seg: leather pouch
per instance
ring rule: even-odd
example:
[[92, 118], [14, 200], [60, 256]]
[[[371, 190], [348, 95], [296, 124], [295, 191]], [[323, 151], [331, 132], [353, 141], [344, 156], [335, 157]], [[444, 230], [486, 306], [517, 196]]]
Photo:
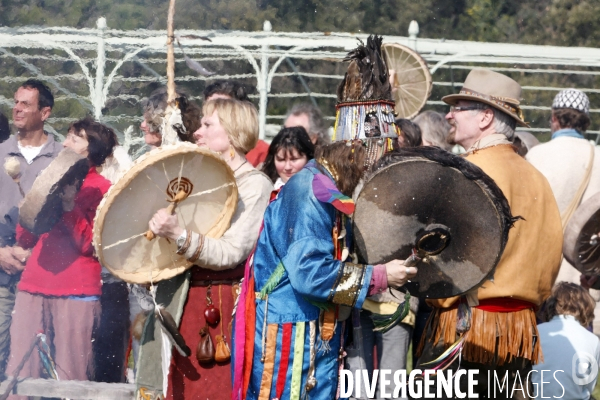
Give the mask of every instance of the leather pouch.
[[215, 361], [221, 363], [229, 361], [231, 357], [230, 350], [226, 341], [223, 335], [217, 335], [216, 338], [216, 343], [217, 341], [216, 348]]
[[200, 340], [197, 347], [196, 354], [197, 359], [200, 364], [205, 364], [213, 362], [215, 359], [215, 349], [210, 335], [208, 326], [204, 326], [200, 331]]

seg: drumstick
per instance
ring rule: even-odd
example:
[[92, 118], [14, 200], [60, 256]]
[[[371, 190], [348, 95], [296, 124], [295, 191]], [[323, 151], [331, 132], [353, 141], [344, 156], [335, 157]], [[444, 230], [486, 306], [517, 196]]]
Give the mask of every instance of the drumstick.
[[25, 197], [25, 194], [20, 183], [20, 178], [21, 174], [20, 167], [20, 162], [18, 158], [13, 156], [6, 159], [4, 164], [4, 168], [6, 172], [13, 180], [18, 186], [20, 192], [23, 197]]
[[[174, 212], [178, 203], [188, 197], [188, 193], [183, 190], [180, 190], [175, 197], [171, 200], [170, 199], [171, 203], [167, 208], [167, 212], [172, 215]], [[148, 240], [152, 240], [157, 236], [150, 229], [146, 233], [146, 239]]]
[[411, 255], [404, 261], [404, 266], [407, 268], [412, 267], [416, 267], [416, 266], [421, 260], [421, 256], [420, 258], [416, 249], [412, 249]]

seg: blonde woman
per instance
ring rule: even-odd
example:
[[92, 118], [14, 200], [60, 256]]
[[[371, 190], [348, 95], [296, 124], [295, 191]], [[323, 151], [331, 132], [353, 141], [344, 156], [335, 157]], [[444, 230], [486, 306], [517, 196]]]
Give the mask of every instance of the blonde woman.
[[[180, 327], [181, 333], [194, 352], [200, 339], [199, 332], [207, 327], [213, 344], [217, 347], [217, 336], [225, 335], [225, 342], [231, 347], [230, 323], [235, 299], [232, 291], [243, 277], [245, 261], [257, 241], [263, 216], [273, 187], [270, 179], [251, 165], [244, 155], [255, 146], [258, 139], [258, 121], [256, 108], [250, 103], [229, 99], [216, 99], [204, 103], [201, 126], [194, 134], [197, 145], [218, 152], [233, 171], [239, 191], [238, 203], [229, 230], [219, 239], [208, 238], [196, 232], [187, 231], [179, 226], [177, 218], [163, 209], [158, 211], [149, 223], [150, 229], [156, 234], [177, 242], [179, 249], [188, 259], [196, 264], [192, 270], [192, 277]], [[169, 378], [169, 388], [165, 398], [229, 398], [231, 391], [230, 362], [205, 362], [201, 364], [196, 357], [183, 357], [174, 351]], [[219, 323], [215, 314], [220, 314]]]

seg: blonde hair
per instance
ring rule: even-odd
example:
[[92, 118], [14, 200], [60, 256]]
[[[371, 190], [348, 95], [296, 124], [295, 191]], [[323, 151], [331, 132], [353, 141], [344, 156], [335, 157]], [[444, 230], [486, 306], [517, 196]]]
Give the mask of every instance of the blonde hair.
[[258, 116], [256, 108], [252, 103], [239, 100], [218, 98], [204, 103], [202, 112], [204, 116], [211, 116], [216, 110], [220, 123], [227, 133], [232, 146], [237, 150], [246, 154], [255, 147], [258, 140], [259, 125], [258, 124]]

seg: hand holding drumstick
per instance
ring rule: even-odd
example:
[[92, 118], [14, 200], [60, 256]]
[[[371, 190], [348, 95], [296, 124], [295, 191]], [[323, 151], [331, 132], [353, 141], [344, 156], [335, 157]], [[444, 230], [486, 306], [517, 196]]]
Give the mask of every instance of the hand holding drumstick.
[[185, 191], [181, 190], [177, 194], [171, 201], [172, 203], [166, 208], [158, 210], [149, 222], [149, 226], [150, 230], [146, 233], [146, 238], [151, 241], [155, 236], [164, 237], [168, 239], [176, 240], [184, 230], [179, 225], [177, 216], [174, 213], [176, 207], [179, 202], [185, 199], [188, 195]]

